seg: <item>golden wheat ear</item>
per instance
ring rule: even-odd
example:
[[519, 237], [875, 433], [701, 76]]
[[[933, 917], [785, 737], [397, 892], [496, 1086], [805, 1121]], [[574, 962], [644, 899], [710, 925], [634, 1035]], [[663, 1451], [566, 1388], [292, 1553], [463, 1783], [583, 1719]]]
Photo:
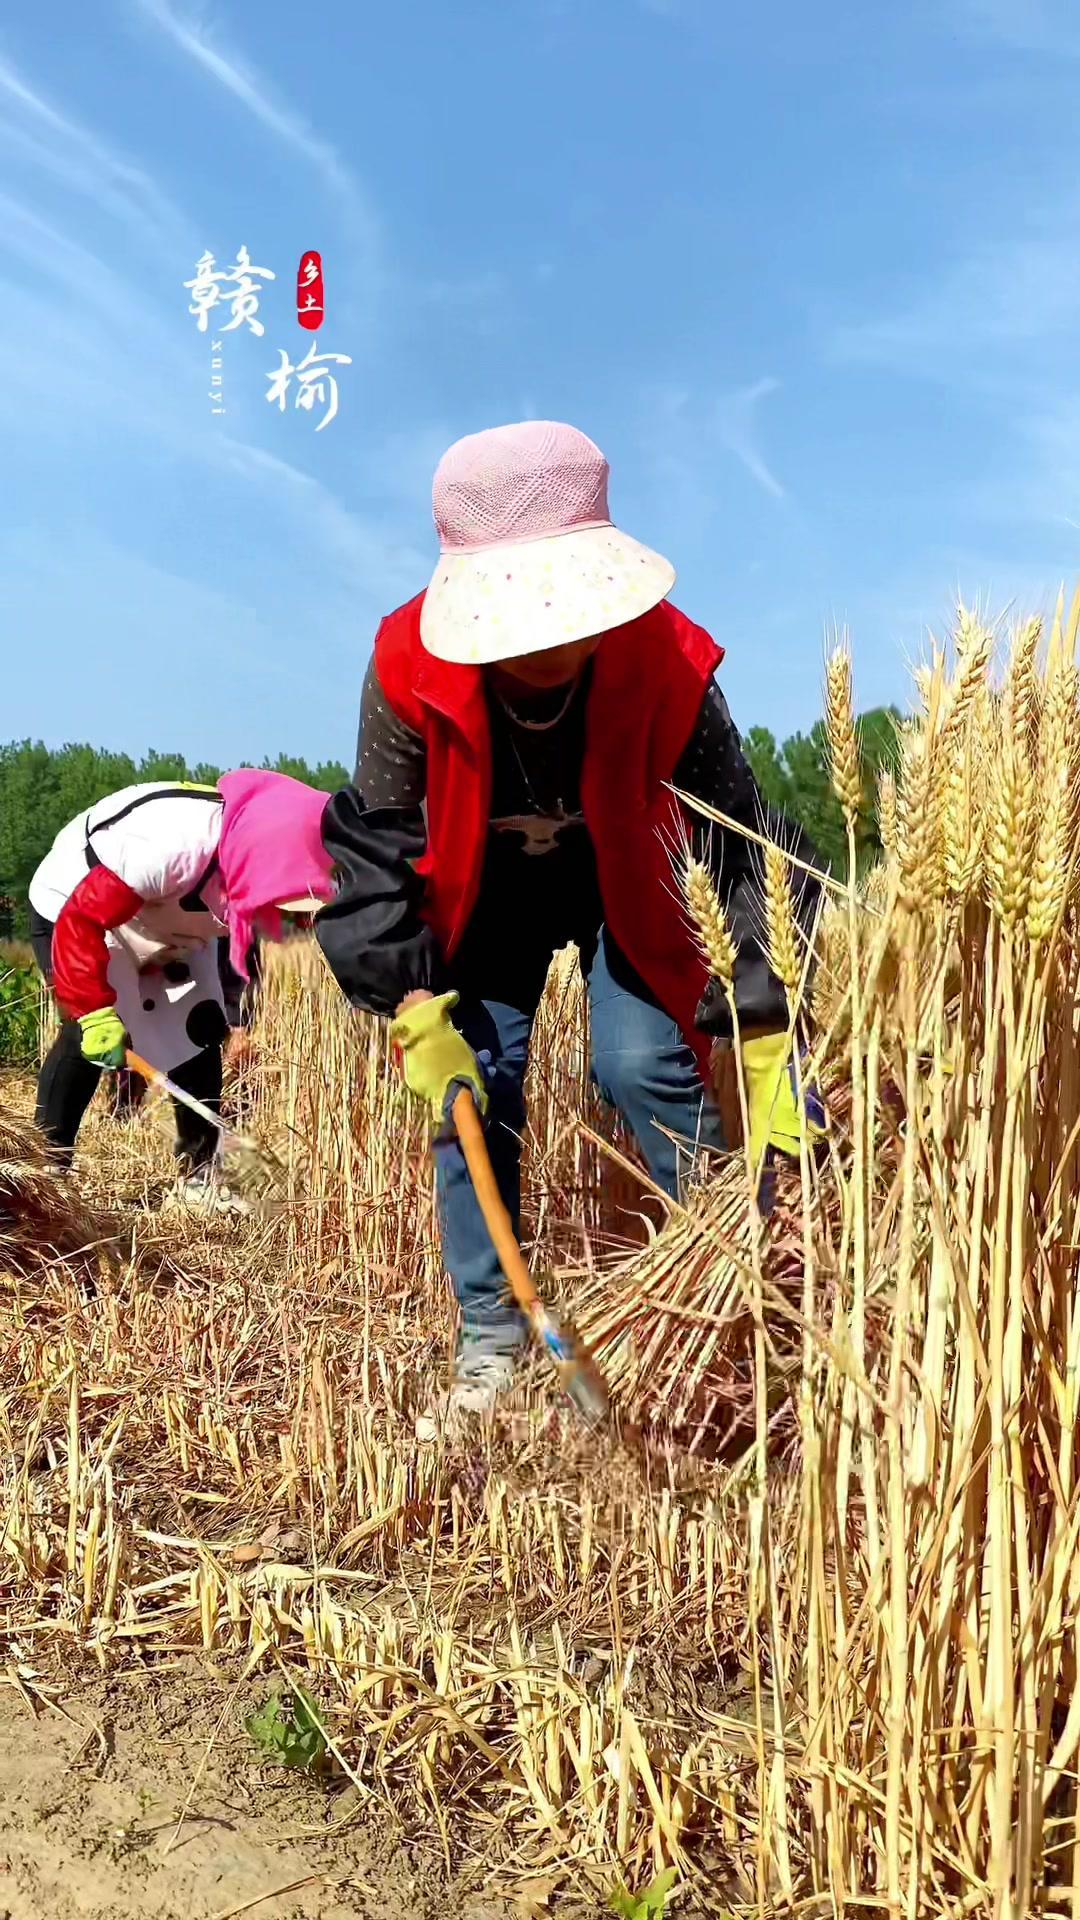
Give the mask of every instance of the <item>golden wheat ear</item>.
[[727, 987], [732, 986], [737, 955], [725, 913], [708, 867], [687, 851], [679, 870], [687, 909], [702, 953], [712, 974]]
[[848, 830], [852, 832], [863, 802], [863, 790], [861, 762], [855, 724], [851, 655], [846, 643], [834, 648], [827, 661], [825, 691], [825, 720], [829, 751], [831, 780], [834, 792], [841, 806]]

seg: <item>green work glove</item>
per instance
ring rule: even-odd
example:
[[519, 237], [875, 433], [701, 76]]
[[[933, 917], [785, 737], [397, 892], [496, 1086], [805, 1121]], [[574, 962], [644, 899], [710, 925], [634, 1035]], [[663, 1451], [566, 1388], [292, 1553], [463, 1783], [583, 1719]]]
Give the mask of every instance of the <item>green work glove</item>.
[[791, 1039], [787, 1031], [757, 1037], [742, 1044], [742, 1056], [750, 1124], [750, 1148], [753, 1165], [757, 1168], [767, 1145], [798, 1158], [804, 1129], [810, 1142], [824, 1137], [824, 1114], [817, 1091], [804, 1085], [802, 1101], [797, 1098], [795, 1069], [791, 1053]]
[[481, 1112], [486, 1110], [487, 1098], [480, 1066], [472, 1049], [448, 1017], [460, 998], [455, 991], [413, 1005], [396, 1018], [391, 1028], [391, 1038], [400, 1055], [406, 1084], [412, 1092], [429, 1103], [438, 1123], [444, 1119], [448, 1093], [457, 1084], [471, 1086]]
[[99, 1067], [118, 1068], [124, 1065], [126, 1039], [125, 1028], [114, 1007], [104, 1007], [81, 1017], [79, 1021], [82, 1032], [81, 1052], [86, 1059]]

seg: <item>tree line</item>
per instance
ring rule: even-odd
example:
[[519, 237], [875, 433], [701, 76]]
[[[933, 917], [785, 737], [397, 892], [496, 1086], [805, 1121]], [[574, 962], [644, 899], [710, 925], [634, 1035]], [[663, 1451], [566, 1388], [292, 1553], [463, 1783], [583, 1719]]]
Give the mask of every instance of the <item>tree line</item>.
[[[817, 721], [808, 734], [796, 733], [779, 745], [768, 728], [754, 727], [743, 737], [743, 747], [767, 806], [797, 821], [805, 830], [827, 868], [840, 875], [847, 875], [847, 834], [842, 813], [831, 786], [827, 737], [824, 721]], [[860, 872], [874, 863], [881, 851], [876, 814], [878, 773], [896, 766], [900, 712], [892, 707], [870, 710], [855, 721], [862, 775], [863, 799], [855, 835]]]
[[[62, 827], [84, 809], [121, 788], [141, 781], [192, 781], [213, 785], [222, 770], [207, 763], [189, 765], [181, 755], [150, 751], [141, 760], [78, 743], [54, 749], [23, 739], [0, 747], [0, 936], [25, 933], [30, 877]], [[845, 824], [830, 786], [825, 728], [820, 720], [806, 736], [798, 732], [780, 744], [766, 727], [751, 728], [743, 745], [767, 805], [800, 822], [827, 864], [842, 872], [846, 859]], [[860, 861], [868, 865], [878, 850], [874, 794], [878, 769], [895, 758], [897, 715], [894, 709], [875, 709], [857, 722], [864, 776], [864, 807], [859, 826]], [[283, 755], [261, 764], [328, 792], [345, 785], [350, 775], [342, 764], [330, 760], [311, 767], [304, 759]]]

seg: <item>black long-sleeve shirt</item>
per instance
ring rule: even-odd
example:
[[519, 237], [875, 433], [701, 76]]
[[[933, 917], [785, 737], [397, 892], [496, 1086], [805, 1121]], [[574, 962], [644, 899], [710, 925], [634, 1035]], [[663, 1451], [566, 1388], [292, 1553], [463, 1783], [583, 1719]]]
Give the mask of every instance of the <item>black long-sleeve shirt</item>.
[[260, 974], [260, 961], [257, 941], [253, 941], [247, 956], [248, 980], [244, 981], [231, 963], [228, 937], [217, 942], [218, 972], [222, 990], [225, 1014], [230, 1030], [251, 1027], [254, 1014], [254, 1004], [258, 990]]
[[[511, 708], [488, 683], [493, 792], [479, 899], [449, 967], [423, 914], [423, 883], [413, 866], [427, 847], [425, 742], [396, 715], [382, 689], [373, 660], [364, 683], [354, 783], [333, 797], [324, 820], [324, 840], [338, 870], [338, 894], [315, 922], [319, 942], [344, 991], [355, 1005], [389, 1015], [410, 991], [463, 985], [490, 971], [486, 956], [512, 941], [518, 973], [540, 988], [554, 950], [576, 942], [588, 967], [604, 917], [594, 851], [581, 809], [580, 786], [591, 675], [588, 668], [573, 690], [530, 696], [515, 692]], [[787, 1020], [783, 992], [768, 966], [763, 949], [764, 916], [759, 855], [743, 834], [712, 828], [709, 856], [737, 949], [735, 1000], [743, 1026], [777, 1026]], [[673, 777], [675, 785], [756, 830], [763, 824], [764, 806], [723, 696], [712, 682]], [[727, 1001], [714, 994], [698, 1016], [710, 1032], [729, 1031]], [[813, 856], [796, 831], [785, 823], [783, 839], [805, 859]], [[814, 909], [812, 887], [796, 887], [804, 921]]]

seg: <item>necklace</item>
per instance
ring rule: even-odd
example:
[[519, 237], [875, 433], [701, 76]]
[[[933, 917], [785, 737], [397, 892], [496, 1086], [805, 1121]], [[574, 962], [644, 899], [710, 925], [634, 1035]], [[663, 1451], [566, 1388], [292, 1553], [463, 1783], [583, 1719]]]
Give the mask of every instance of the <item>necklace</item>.
[[[522, 719], [503, 699], [496, 688], [496, 699], [512, 725], [504, 733], [520, 775], [528, 802], [538, 816], [547, 816], [550, 810], [541, 802], [530, 776], [513, 730], [515, 724], [533, 732], [550, 731], [565, 715], [576, 690], [576, 684], [571, 686], [568, 699], [563, 702], [558, 712], [550, 719], [540, 722], [532, 722]], [[562, 821], [566, 819], [562, 798], [556, 799], [554, 815]], [[526, 851], [534, 851], [531, 840]], [[536, 850], [548, 851], [548, 846]]]
[[570, 683], [566, 694], [559, 708], [550, 718], [543, 720], [532, 720], [525, 717], [515, 710], [496, 685], [493, 689], [498, 702], [512, 723], [526, 730], [535, 732], [552, 730], [565, 716], [578, 689], [579, 682], [575, 680]]
[[[512, 733], [508, 733], [507, 738], [521, 777], [528, 798], [538, 815], [542, 815], [547, 811], [541, 804]], [[557, 813], [561, 816], [564, 812], [561, 797], [556, 803]], [[554, 723], [545, 723], [542, 730]], [[508, 717], [515, 718], [507, 709]]]

